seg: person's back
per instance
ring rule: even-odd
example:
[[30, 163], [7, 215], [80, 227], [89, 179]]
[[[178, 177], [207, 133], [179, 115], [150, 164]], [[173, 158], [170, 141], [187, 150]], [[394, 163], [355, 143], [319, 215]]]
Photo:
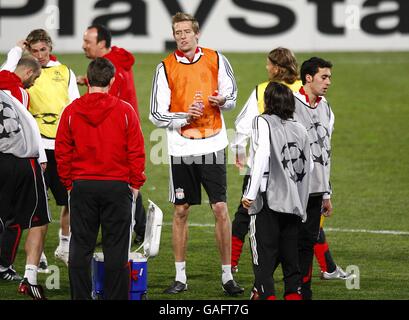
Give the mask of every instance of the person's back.
[[251, 170], [249, 182], [242, 198], [242, 204], [248, 210], [250, 217], [250, 239], [253, 261], [253, 269], [255, 277], [254, 286], [251, 299], [262, 299], [275, 300], [276, 296], [273, 274], [279, 262], [281, 262], [284, 276], [284, 300], [301, 300], [299, 289], [301, 282], [301, 274], [298, 266], [297, 245], [297, 231], [300, 220], [306, 221], [306, 209], [308, 196], [310, 159], [310, 148], [306, 128], [292, 120], [293, 113], [295, 108], [294, 98], [290, 89], [283, 85], [275, 82], [270, 82], [266, 89], [264, 97], [266, 108], [264, 114], [255, 118], [252, 125], [250, 164]]
[[75, 101], [64, 110], [58, 129], [56, 143], [56, 156], [59, 174], [62, 182], [70, 193], [70, 209], [72, 234], [70, 246], [69, 271], [72, 299], [91, 299], [91, 283], [90, 270], [92, 255], [94, 251], [99, 229], [101, 226], [105, 273], [104, 294], [105, 299], [128, 299], [129, 279], [128, 261], [132, 202], [138, 197], [139, 189], [145, 181], [144, 168], [145, 157], [143, 136], [136, 113], [129, 104], [116, 97], [111, 96], [108, 92], [114, 81], [115, 68], [111, 62], [104, 58], [97, 58], [90, 63], [87, 74], [90, 86], [89, 93]]
[[[76, 100], [65, 109], [65, 117], [69, 117], [69, 128], [72, 132], [72, 138], [75, 143], [74, 150], [74, 156], [69, 165], [71, 166], [71, 174], [73, 179], [118, 180], [128, 181], [129, 173], [128, 164], [126, 160], [128, 130], [134, 130], [134, 126], [139, 127], [139, 122], [132, 107], [127, 103], [116, 97], [109, 94], [101, 93], [95, 93], [91, 94], [87, 94]], [[143, 147], [143, 140], [134, 142]]]
[[305, 208], [308, 198], [308, 194], [309, 174], [307, 174], [310, 169], [309, 145], [308, 136], [305, 128], [299, 123], [292, 120], [283, 120], [275, 115], [262, 114], [261, 116], [268, 122], [270, 133], [270, 140], [273, 144], [270, 148], [270, 159], [269, 170], [270, 174], [267, 183], [267, 187], [270, 191], [269, 195], [273, 195], [273, 197], [267, 196], [268, 206], [272, 209], [278, 212], [284, 212], [299, 215], [304, 220], [306, 220]]

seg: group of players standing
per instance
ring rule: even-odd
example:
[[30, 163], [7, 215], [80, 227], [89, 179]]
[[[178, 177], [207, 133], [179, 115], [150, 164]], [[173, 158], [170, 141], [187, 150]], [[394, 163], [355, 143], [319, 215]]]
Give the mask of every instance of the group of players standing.
[[[150, 119], [155, 125], [167, 130], [170, 161], [169, 197], [174, 206], [172, 234], [176, 274], [175, 281], [164, 292], [169, 295], [187, 291], [186, 260], [189, 206], [201, 203], [201, 184], [206, 189], [216, 221], [215, 233], [222, 264], [222, 289], [229, 296], [241, 295], [244, 290], [233, 279], [246, 235], [249, 230], [255, 278], [252, 299], [276, 299], [273, 274], [278, 264], [282, 264], [285, 286], [284, 299], [312, 299], [311, 274], [314, 249], [325, 279], [344, 279], [349, 276], [332, 260], [322, 227], [322, 217], [332, 213], [330, 181], [331, 137], [335, 117], [324, 96], [331, 83], [331, 63], [315, 56], [302, 64], [300, 75], [293, 52], [281, 47], [271, 51], [267, 58], [268, 81], [255, 88], [236, 120], [236, 136], [231, 145], [237, 156], [236, 166], [248, 168], [243, 184], [243, 198], [231, 225], [226, 202], [226, 162], [224, 150], [228, 143], [222, 112], [233, 109], [236, 103], [237, 89], [232, 68], [226, 57], [216, 51], [198, 46], [199, 26], [195, 18], [188, 14], [178, 13], [172, 19], [172, 27], [177, 49], [158, 65], [154, 77], [151, 96]], [[103, 25], [92, 25], [84, 33], [83, 48], [87, 58], [93, 60], [88, 68], [87, 77], [78, 77], [52, 54], [52, 40], [44, 29], [34, 30], [10, 52], [0, 74], [3, 128], [0, 140], [0, 220], [0, 275], [3, 280], [20, 280], [19, 292], [35, 299], [45, 299], [44, 289], [37, 282], [37, 271], [47, 263], [41, 257], [50, 216], [43, 178], [55, 197], [57, 205], [62, 206], [60, 241], [54, 255], [69, 266], [71, 296], [75, 299], [90, 299], [89, 267], [100, 222], [102, 228], [107, 277], [106, 284], [108, 299], [127, 299], [127, 276], [123, 261], [127, 255], [126, 240], [130, 233], [122, 232], [129, 219], [120, 228], [102, 214], [114, 216], [130, 211], [132, 201], [138, 201], [139, 213], [143, 207], [139, 189], [145, 181], [144, 172], [145, 157], [132, 69], [135, 58], [125, 50], [111, 45], [111, 33]], [[30, 111], [41, 133], [33, 142], [6, 129], [6, 109], [16, 103], [16, 99]], [[123, 127], [119, 124], [115, 132], [133, 140], [114, 150], [93, 146], [113, 143], [108, 136], [100, 136], [97, 128], [108, 118], [113, 119], [112, 105], [117, 106], [119, 119], [126, 118]], [[29, 229], [25, 245], [27, 257], [24, 276], [20, 277], [12, 268], [23, 229]], [[92, 201], [101, 205], [101, 199], [88, 195], [93, 191], [107, 195], [105, 201], [116, 187], [125, 200], [113, 199], [92, 219], [93, 206], [87, 203]], [[10, 137], [23, 140], [35, 146], [32, 150], [10, 148]], [[20, 118], [26, 118], [27, 125], [21, 130], [35, 132], [33, 122], [28, 113], [17, 108]], [[111, 173], [101, 162], [122, 164], [123, 158], [128, 160]], [[121, 185], [105, 185], [106, 181], [123, 181], [131, 186], [124, 191]], [[80, 98], [77, 84], [88, 84], [88, 93]], [[119, 97], [133, 108], [132, 114], [127, 107], [107, 97]], [[109, 230], [121, 233], [121, 239], [108, 238]], [[251, 136], [250, 156], [246, 164], [246, 144]], [[100, 110], [89, 115], [83, 106]], [[202, 97], [200, 103], [194, 98], [199, 90]], [[121, 243], [120, 249], [111, 246], [110, 242]], [[114, 154], [105, 160], [103, 154]]]

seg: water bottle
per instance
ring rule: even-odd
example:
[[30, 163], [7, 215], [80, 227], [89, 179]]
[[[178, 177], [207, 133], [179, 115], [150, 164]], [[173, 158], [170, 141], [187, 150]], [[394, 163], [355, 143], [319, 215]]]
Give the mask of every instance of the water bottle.
[[196, 105], [197, 106], [201, 109], [202, 112], [204, 108], [203, 94], [202, 91], [196, 91], [195, 94], [194, 98], [194, 102]]

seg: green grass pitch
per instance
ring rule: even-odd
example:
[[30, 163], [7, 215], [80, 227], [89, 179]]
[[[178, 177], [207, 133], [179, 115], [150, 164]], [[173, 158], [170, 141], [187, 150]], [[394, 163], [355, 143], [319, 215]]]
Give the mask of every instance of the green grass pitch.
[[[353, 264], [359, 268], [359, 288], [348, 289], [343, 281], [323, 281], [319, 279], [319, 269], [315, 263], [313, 273], [313, 290], [315, 299], [357, 300], [366, 299], [376, 300], [409, 299], [409, 218], [409, 106], [409, 52], [363, 52], [359, 53], [295, 53], [299, 62], [316, 54], [334, 63], [332, 85], [327, 96], [335, 114], [335, 129], [333, 137], [332, 175], [334, 215], [326, 220], [327, 237], [334, 260], [344, 268]], [[160, 206], [164, 213], [164, 221], [159, 255], [148, 262], [148, 296], [150, 300], [167, 299], [217, 300], [230, 299], [222, 294], [220, 279], [221, 270], [212, 226], [191, 226], [189, 232], [187, 267], [189, 291], [176, 296], [163, 295], [162, 291], [174, 279], [174, 265], [171, 241], [172, 206], [168, 202], [168, 166], [164, 164], [153, 164], [150, 159], [151, 148], [158, 143], [150, 137], [155, 128], [148, 119], [151, 82], [157, 64], [166, 54], [146, 54], [136, 54], [135, 79], [147, 154], [146, 171], [148, 179], [142, 190], [146, 207], [148, 197]], [[233, 66], [239, 90], [237, 108], [224, 114], [228, 129], [234, 129], [234, 120], [254, 87], [266, 79], [265, 60], [266, 54], [254, 53], [225, 53]], [[53, 253], [58, 243], [59, 211], [51, 198], [50, 205], [54, 220], [49, 227], [45, 250], [50, 265], [56, 265], [60, 272], [60, 288], [46, 291], [48, 298], [54, 300], [70, 299], [67, 267], [54, 260]], [[228, 167], [228, 207], [232, 218], [241, 197], [242, 177], [231, 163]], [[253, 279], [248, 241], [246, 241], [236, 280], [246, 289], [245, 294], [238, 299], [248, 299]], [[199, 225], [213, 225], [214, 219], [204, 196], [204, 204], [192, 208], [189, 223]], [[69, 65], [77, 75], [85, 73], [88, 62], [83, 54], [75, 55], [58, 55], [60, 61]], [[0, 300], [28, 299], [17, 294], [17, 284], [2, 281], [0, 285]], [[15, 264], [17, 272], [24, 273], [24, 235]], [[277, 287], [277, 296], [281, 299], [283, 292], [282, 275], [279, 269], [275, 276]], [[403, 231], [407, 234], [387, 234], [367, 232], [381, 230]], [[39, 275], [39, 282], [44, 284], [48, 275]], [[4, 61], [6, 55], [0, 55], [0, 61]]]

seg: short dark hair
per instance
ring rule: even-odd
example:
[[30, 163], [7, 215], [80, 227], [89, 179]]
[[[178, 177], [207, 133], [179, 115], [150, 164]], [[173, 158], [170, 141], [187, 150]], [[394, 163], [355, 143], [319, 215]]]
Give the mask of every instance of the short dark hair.
[[110, 48], [111, 47], [112, 39], [112, 35], [110, 30], [105, 26], [101, 24], [93, 24], [87, 28], [87, 30], [95, 28], [97, 31], [97, 43], [102, 42], [100, 41], [105, 41], [105, 46], [106, 48]]
[[265, 108], [263, 114], [276, 115], [280, 118], [286, 120], [292, 118], [295, 110], [295, 102], [293, 92], [285, 85], [275, 82], [270, 82], [267, 86], [265, 90], [264, 96]]
[[96, 58], [95, 60], [91, 61], [88, 67], [87, 72], [87, 76], [90, 87], [107, 87], [115, 74], [115, 68], [113, 64], [108, 60], [104, 58]]
[[22, 67], [28, 68], [32, 69], [34, 73], [40, 74], [41, 72], [41, 65], [37, 59], [30, 55], [25, 55], [27, 56], [23, 56], [18, 62], [16, 69]]
[[306, 83], [306, 75], [310, 75], [313, 77], [319, 70], [319, 68], [332, 68], [332, 65], [333, 66], [331, 62], [318, 57], [311, 57], [311, 58], [303, 62], [301, 68], [300, 72], [301, 78], [303, 85]]

